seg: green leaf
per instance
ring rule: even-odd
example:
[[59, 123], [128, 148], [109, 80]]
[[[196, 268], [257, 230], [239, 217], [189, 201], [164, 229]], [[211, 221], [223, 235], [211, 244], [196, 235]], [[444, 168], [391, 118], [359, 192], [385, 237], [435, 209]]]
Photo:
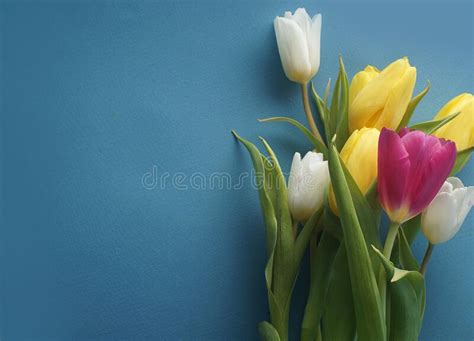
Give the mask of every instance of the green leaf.
[[417, 215], [401, 225], [409, 245], [411, 245], [415, 239], [420, 229], [421, 223], [421, 215]]
[[317, 151], [323, 154], [324, 158], [327, 159], [327, 147], [320, 141], [316, 139], [313, 135], [304, 125], [297, 121], [291, 118], [287, 117], [270, 117], [272, 118], [260, 119], [259, 118], [259, 122], [275, 122], [279, 121], [283, 122], [287, 122], [291, 124], [300, 130], [308, 139], [312, 144]]
[[[311, 278], [310, 289], [303, 320], [301, 332], [301, 341], [314, 341], [317, 335], [325, 303], [330, 281], [330, 275], [339, 246], [339, 241], [330, 235], [328, 232], [324, 231], [318, 246], [316, 242], [311, 243]], [[312, 238], [316, 241], [316, 237], [314, 234]]]
[[326, 87], [324, 100], [323, 98], [322, 100], [321, 98], [317, 93], [315, 89], [314, 85], [311, 81], [311, 90], [312, 96], [317, 108], [319, 116], [320, 119], [323, 124], [326, 140], [326, 142], [329, 141], [329, 123], [328, 119], [329, 115], [329, 110], [327, 107], [326, 103], [327, 99], [327, 95], [329, 91], [330, 85], [331, 80], [329, 78], [329, 80]]
[[259, 323], [258, 328], [259, 333], [263, 341], [280, 341], [280, 338], [277, 331], [269, 322], [265, 321]]
[[329, 109], [328, 119], [329, 125], [329, 138], [331, 139], [336, 134], [339, 120], [341, 111], [340, 108], [340, 103], [341, 83], [342, 81], [339, 73], [334, 86], [332, 98], [331, 105]]
[[[381, 246], [381, 241], [378, 227], [381, 214], [381, 210], [375, 195], [376, 204], [373, 201], [371, 206], [359, 188], [345, 165], [342, 162], [342, 165], [351, 194], [364, 237], [366, 243], [367, 249], [370, 249], [371, 245], [376, 245], [379, 249]], [[373, 253], [369, 251], [369, 256], [375, 273], [377, 274], [382, 270], [379, 258]], [[380, 277], [376, 276], [376, 280], [380, 291]], [[374, 195], [373, 193], [368, 195]]]
[[265, 169], [260, 152], [255, 145], [239, 136], [235, 131], [232, 131], [233, 135], [247, 148], [252, 160], [255, 172], [257, 186], [262, 210], [266, 227], [267, 252], [269, 256], [273, 253], [277, 237], [277, 220], [273, 204], [269, 194], [265, 186]]
[[295, 255], [296, 263], [298, 264], [300, 263], [308, 244], [311, 237], [316, 231], [317, 227], [321, 228], [320, 220], [324, 209], [322, 206], [320, 209], [316, 211], [306, 223], [299, 234], [298, 233], [297, 239], [295, 245]]
[[[365, 195], [365, 198], [367, 202], [370, 206], [375, 212], [380, 212], [380, 206], [378, 198], [378, 196], [377, 179], [375, 179], [371, 185], [369, 187]], [[379, 217], [375, 220], [378, 221], [380, 217]]]
[[425, 286], [423, 276], [417, 271], [409, 271], [396, 268], [391, 261], [385, 258], [381, 252], [377, 248], [372, 247], [381, 260], [386, 270], [387, 278], [390, 282], [390, 340], [396, 341], [401, 340], [414, 341], [418, 340], [418, 336], [420, 331], [423, 317], [425, 300]]
[[292, 220], [288, 205], [288, 199], [286, 182], [275, 154], [270, 146], [264, 139], [259, 137], [268, 153], [273, 166], [274, 177], [276, 180], [276, 202], [274, 208], [275, 214], [277, 218], [277, 239], [274, 251], [274, 262], [272, 288], [278, 302], [285, 302], [290, 294], [290, 291], [296, 276], [297, 270], [294, 249], [294, 243], [292, 227]]
[[349, 87], [348, 80], [343, 61], [341, 55], [339, 58], [339, 63], [340, 67], [337, 82], [340, 78], [340, 89], [339, 93], [338, 114], [337, 118], [336, 141], [336, 146], [340, 151], [349, 137], [349, 124], [348, 113], [349, 91]]
[[442, 119], [422, 122], [414, 125], [409, 128], [411, 130], [419, 130], [424, 132], [428, 134], [432, 134], [443, 126], [448, 123], [455, 118], [461, 113], [459, 112], [452, 114]]
[[404, 229], [398, 229], [398, 251], [400, 264], [404, 270], [415, 271], [419, 270], [419, 265], [411, 249], [408, 241], [403, 230]]
[[341, 241], [343, 238], [343, 234], [339, 219], [332, 211], [329, 205], [329, 203], [326, 195], [326, 198], [324, 206], [323, 223], [326, 231], [332, 234], [332, 236]]
[[364, 195], [360, 190], [357, 184], [344, 163], [341, 163], [344, 173], [352, 198], [357, 214], [358, 219], [361, 226], [365, 241], [368, 249], [373, 244], [380, 248], [381, 244], [378, 228], [378, 224], [377, 220], [380, 215], [380, 207], [373, 208], [369, 203]]
[[385, 340], [386, 332], [378, 289], [372, 265], [360, 223], [359, 222], [354, 204], [348, 184], [335, 146], [332, 144], [328, 151], [329, 157], [329, 169], [337, 204], [339, 209], [341, 223], [343, 231], [346, 248], [356, 316], [358, 337], [362, 340]]
[[390, 340], [396, 341], [400, 340], [413, 341], [417, 341], [422, 324], [424, 305], [424, 280], [421, 274], [415, 271], [407, 273], [402, 279], [390, 284], [390, 292], [391, 296], [390, 301], [391, 316], [390, 327]]
[[430, 90], [431, 84], [428, 80], [427, 82], [427, 86], [423, 89], [423, 91], [413, 98], [412, 98], [402, 119], [397, 129], [397, 131], [407, 126], [415, 110], [419, 103], [428, 92]]
[[248, 150], [254, 166], [261, 205], [266, 227], [268, 261], [265, 267], [265, 276], [269, 308], [272, 321], [275, 325], [286, 326], [288, 317], [288, 309], [286, 306], [287, 298], [282, 299], [274, 294], [273, 288], [274, 284], [274, 275], [273, 271], [275, 267], [274, 261], [275, 255], [275, 250], [277, 245], [278, 235], [277, 231], [279, 225], [276, 218], [281, 215], [276, 213], [273, 204], [278, 202], [276, 188], [273, 188], [273, 193], [269, 195], [272, 189], [264, 187], [268, 179], [276, 179], [276, 173], [274, 163], [270, 169], [266, 168], [263, 159], [264, 159], [255, 145], [239, 136], [235, 131], [231, 131], [234, 135]]
[[336, 255], [331, 276], [330, 285], [328, 291], [325, 309], [323, 314], [322, 325], [323, 340], [354, 341], [356, 332], [356, 321], [355, 317], [354, 306], [347, 254], [344, 242], [342, 242]]
[[468, 161], [471, 155], [474, 150], [474, 147], [471, 147], [464, 150], [458, 152], [455, 164], [451, 173], [451, 176], [455, 175], [463, 169], [465, 165]]

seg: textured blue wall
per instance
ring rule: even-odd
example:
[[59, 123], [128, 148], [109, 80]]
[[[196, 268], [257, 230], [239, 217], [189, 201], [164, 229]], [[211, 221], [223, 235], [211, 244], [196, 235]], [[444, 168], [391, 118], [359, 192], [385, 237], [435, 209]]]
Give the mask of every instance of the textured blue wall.
[[[255, 324], [267, 317], [263, 269], [265, 262], [263, 225], [256, 192], [246, 178], [242, 189], [191, 188], [189, 176], [196, 172], [195, 185], [215, 172], [228, 172], [234, 179], [252, 168], [246, 152], [229, 134], [232, 128], [255, 141], [258, 134], [266, 136], [280, 157], [284, 170], [288, 170], [293, 151], [305, 152], [310, 147], [295, 130], [282, 124], [258, 124], [255, 118], [286, 114], [304, 120], [297, 86], [283, 78], [271, 22], [275, 16], [299, 5], [323, 13], [322, 64], [315, 81], [319, 90], [337, 71], [337, 55], [342, 52], [350, 76], [370, 62], [380, 67], [405, 54], [418, 69], [418, 91], [428, 78], [434, 86], [417, 111], [416, 121], [428, 119], [448, 100], [462, 91], [474, 91], [473, 4], [448, 2], [334, 3], [303, 2], [154, 2], [1, 2], [1, 178], [2, 184], [0, 329], [3, 340], [40, 339], [257, 339]], [[452, 241], [435, 249], [427, 277], [427, 306], [422, 338], [426, 340], [473, 340], [473, 245], [474, 214], [470, 215], [460, 233]], [[304, 270], [295, 293], [295, 318], [296, 328], [305, 299], [307, 274]], [[159, 176], [170, 173], [163, 189], [149, 177], [143, 186], [143, 175], [154, 171]], [[180, 171], [187, 176], [183, 183], [188, 189], [172, 188], [171, 177]], [[466, 183], [474, 185], [474, 161], [460, 174]], [[420, 237], [416, 243], [416, 255], [421, 256], [426, 242]]]

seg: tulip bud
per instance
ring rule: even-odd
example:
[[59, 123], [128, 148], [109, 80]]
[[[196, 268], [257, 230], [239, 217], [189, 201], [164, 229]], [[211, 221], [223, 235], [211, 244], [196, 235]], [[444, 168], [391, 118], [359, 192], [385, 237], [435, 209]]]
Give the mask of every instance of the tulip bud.
[[380, 135], [378, 151], [378, 192], [381, 205], [390, 218], [392, 222], [400, 224], [417, 215], [426, 208], [436, 195], [453, 168], [456, 157], [456, 148], [454, 143], [419, 131], [410, 131], [406, 128], [397, 133], [384, 128]]
[[[377, 153], [379, 134], [380, 134], [378, 130], [374, 128], [364, 128], [359, 130], [354, 131], [344, 145], [340, 153], [341, 158], [362, 193], [366, 193], [369, 187], [376, 178], [377, 176]], [[329, 201], [332, 211], [336, 214], [338, 214], [334, 193], [331, 186], [329, 194]]]
[[438, 244], [449, 240], [457, 233], [464, 221], [474, 203], [474, 187], [465, 187], [459, 178], [454, 177], [450, 177], [444, 184], [439, 192], [434, 199], [422, 213], [421, 224], [422, 230], [425, 236], [431, 244]]
[[309, 151], [302, 160], [300, 153], [295, 153], [292, 164], [288, 184], [288, 195], [289, 207], [294, 220], [301, 222], [307, 221], [315, 211], [316, 211], [322, 206], [325, 192], [328, 186], [330, 181], [327, 161], [323, 161], [323, 154]]
[[285, 12], [284, 17], [276, 17], [274, 21], [274, 25], [278, 48], [283, 68], [286, 75], [290, 80], [298, 83], [305, 84], [309, 82], [318, 71], [320, 63], [320, 40], [321, 24], [322, 18], [320, 13], [311, 18], [304, 8], [298, 8], [292, 16], [292, 12]]
[[355, 75], [351, 83], [349, 99], [349, 127], [351, 131], [365, 127], [373, 127], [380, 130], [384, 127], [389, 128], [393, 130], [397, 129], [405, 113], [412, 96], [416, 80], [416, 68], [411, 67], [407, 58], [402, 58], [394, 62], [381, 71], [371, 66], [366, 67], [364, 70]]
[[468, 93], [464, 93], [454, 98], [443, 107], [434, 118], [436, 120], [444, 118], [452, 114], [460, 112], [461, 113], [448, 123], [437, 130], [434, 134], [436, 136], [451, 140], [455, 142], [458, 151], [460, 151], [474, 146], [474, 96]]

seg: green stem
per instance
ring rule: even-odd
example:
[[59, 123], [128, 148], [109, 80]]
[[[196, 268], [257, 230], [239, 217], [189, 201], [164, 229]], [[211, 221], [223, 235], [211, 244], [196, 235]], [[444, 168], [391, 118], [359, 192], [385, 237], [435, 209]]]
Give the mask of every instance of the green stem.
[[316, 125], [311, 111], [311, 107], [309, 102], [308, 89], [308, 85], [307, 83], [305, 84], [301, 84], [301, 88], [302, 94], [303, 104], [307, 119], [311, 130], [316, 139], [317, 139], [322, 142], [322, 138]]
[[[396, 236], [398, 231], [399, 225], [398, 223], [391, 222], [389, 228], [384, 247], [383, 254], [389, 260], [391, 255]], [[379, 277], [379, 287], [382, 306], [382, 312], [387, 316], [386, 306], [387, 308], [387, 282], [385, 270], [380, 266]]]
[[425, 275], [427, 267], [429, 261], [433, 251], [434, 245], [430, 243], [429, 242], [423, 259], [422, 264], [420, 268], [420, 273], [423, 275]]
[[391, 222], [389, 228], [384, 247], [383, 253], [386, 258], [390, 260], [390, 258], [392, 251], [394, 243], [396, 237], [398, 232], [399, 224], [397, 223]]

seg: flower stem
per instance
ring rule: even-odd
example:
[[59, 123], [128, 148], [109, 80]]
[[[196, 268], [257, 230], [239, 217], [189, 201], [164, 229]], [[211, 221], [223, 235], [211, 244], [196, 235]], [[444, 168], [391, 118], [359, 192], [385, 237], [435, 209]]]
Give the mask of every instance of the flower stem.
[[426, 250], [425, 253], [420, 269], [420, 273], [423, 275], [425, 275], [427, 267], [429, 261], [433, 251], [434, 245], [430, 243], [429, 242]]
[[316, 125], [311, 110], [308, 93], [308, 85], [306, 82], [305, 84], [301, 84], [301, 87], [303, 104], [307, 119], [311, 130], [316, 139], [317, 139], [322, 142], [322, 138]]
[[395, 239], [397, 235], [399, 224], [397, 223], [391, 222], [389, 228], [384, 247], [383, 253], [386, 258], [389, 259], [391, 255]]
[[[395, 239], [397, 235], [399, 224], [397, 223], [391, 222], [389, 228], [383, 251], [384, 256], [388, 259], [390, 259]], [[380, 267], [379, 276], [379, 291], [381, 299], [382, 307], [382, 311], [384, 315], [386, 315], [387, 305], [387, 281], [385, 271], [382, 266]]]

